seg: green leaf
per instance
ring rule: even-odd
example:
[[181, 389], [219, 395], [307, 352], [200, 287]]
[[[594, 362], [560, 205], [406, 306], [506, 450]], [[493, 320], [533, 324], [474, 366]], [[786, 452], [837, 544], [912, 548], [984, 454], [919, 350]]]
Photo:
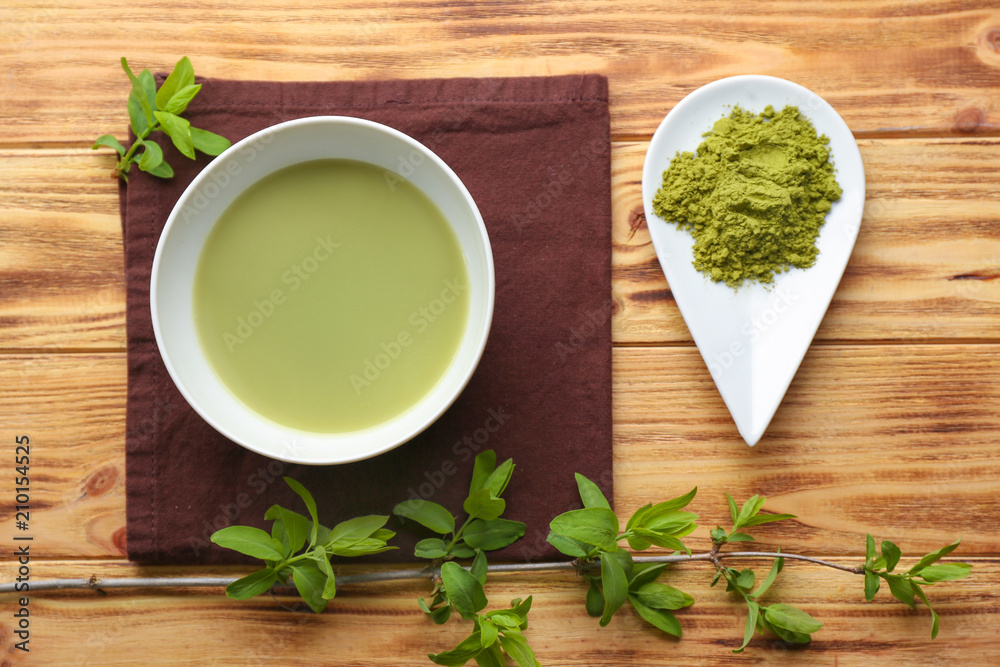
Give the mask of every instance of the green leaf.
[[168, 135], [179, 152], [191, 159], [195, 159], [195, 155], [193, 143], [191, 136], [190, 123], [185, 119], [168, 112], [158, 110], [153, 113], [159, 122], [162, 130]]
[[430, 609], [426, 603], [425, 599], [421, 597], [422, 598], [418, 598], [418, 604], [422, 611], [430, 617], [435, 623], [440, 625], [446, 623], [450, 615], [452, 608], [446, 604], [434, 610]]
[[475, 549], [488, 550], [495, 550], [507, 546], [522, 537], [525, 532], [525, 523], [499, 518], [488, 521], [477, 519], [468, 524], [463, 534], [464, 539], [467, 544]]
[[445, 508], [439, 504], [431, 501], [416, 498], [401, 502], [394, 507], [393, 513], [399, 516], [410, 519], [439, 534], [449, 534], [455, 532], [455, 517]]
[[682, 629], [679, 622], [671, 612], [665, 609], [658, 609], [652, 608], [646, 605], [635, 595], [629, 595], [628, 599], [641, 617], [655, 627], [666, 633], [676, 637], [681, 637], [682, 633]]
[[634, 512], [627, 522], [626, 527], [626, 532], [630, 531], [634, 526], [643, 524], [642, 522], [652, 509], [652, 504], [647, 504]]
[[922, 588], [915, 582], [911, 582], [913, 589], [916, 594], [927, 607], [930, 611], [932, 616], [932, 625], [931, 638], [934, 639], [937, 637], [939, 629], [939, 619], [938, 615], [929, 602]]
[[449, 600], [460, 614], [467, 619], [471, 618], [487, 605], [487, 599], [483, 591], [483, 587], [475, 577], [455, 562], [450, 561], [441, 565], [441, 578]]
[[523, 622], [523, 619], [522, 619], [508, 610], [498, 610], [488, 613], [486, 616], [495, 623], [505, 628], [518, 629]]
[[[613, 616], [624, 603], [628, 595], [628, 581], [624, 570], [620, 562], [614, 558], [607, 557], [607, 553], [601, 555], [601, 578], [605, 603], [604, 610], [599, 623], [602, 627], [607, 625]], [[578, 510], [582, 511], [593, 511], [591, 510]]]
[[635, 594], [646, 606], [657, 609], [678, 610], [692, 605], [694, 601], [692, 596], [680, 590], [659, 582], [652, 582], [639, 587]]
[[275, 523], [271, 528], [271, 536], [283, 542], [279, 533], [288, 538], [288, 548], [285, 554], [286, 558], [302, 549], [306, 542], [306, 537], [309, 533], [309, 520], [297, 512], [285, 508], [280, 505], [271, 505], [264, 514], [264, 518]]
[[522, 600], [518, 598], [511, 601], [511, 612], [519, 616], [523, 621], [522, 629], [527, 623], [527, 616], [532, 605], [533, 597], [529, 595], [526, 599]]
[[957, 580], [967, 577], [970, 573], [972, 566], [966, 563], [947, 563], [941, 564], [929, 565], [923, 569], [916, 575], [928, 582], [933, 582]]
[[284, 557], [282, 544], [260, 529], [246, 526], [231, 526], [215, 532], [211, 537], [211, 541], [219, 546], [237, 551], [256, 558], [272, 560], [280, 560]]
[[315, 546], [317, 538], [317, 530], [318, 520], [316, 503], [313, 497], [309, 491], [297, 481], [289, 477], [285, 476], [283, 479], [290, 488], [302, 499], [306, 506], [312, 521], [312, 529], [310, 535], [309, 544], [310, 548]]
[[134, 90], [130, 92], [127, 104], [127, 108], [131, 127], [136, 137], [143, 138], [148, 135], [149, 121], [147, 121], [141, 106], [138, 101], [139, 97]]
[[483, 488], [487, 479], [496, 467], [496, 455], [494, 450], [486, 450], [477, 455], [475, 460], [472, 477], [470, 485], [469, 495]]
[[575, 477], [577, 484], [580, 496], [585, 508], [598, 507], [611, 509], [610, 504], [601, 490], [595, 483], [579, 473], [575, 473]]
[[549, 533], [546, 539], [553, 546], [563, 554], [574, 557], [586, 557], [589, 551], [588, 546], [581, 542], [555, 533]]
[[347, 520], [338, 524], [332, 529], [327, 546], [331, 548], [344, 547], [364, 540], [383, 527], [388, 520], [388, 515], [368, 515]]
[[429, 654], [428, 656], [432, 662], [441, 665], [456, 667], [466, 664], [469, 660], [474, 658], [482, 649], [480, 636], [479, 632], [475, 632], [457, 645], [454, 649], [438, 654]]
[[481, 585], [485, 585], [487, 579], [488, 567], [485, 555], [482, 550], [477, 550], [472, 564], [470, 568], [470, 573], [478, 580]]
[[727, 542], [728, 538], [726, 531], [719, 526], [710, 530], [710, 536], [713, 542], [721, 545]]
[[257, 571], [247, 576], [230, 583], [226, 588], [226, 596], [233, 599], [248, 599], [268, 591], [278, 580], [276, 572], [270, 568], [266, 568]]
[[618, 521], [614, 512], [609, 509], [595, 507], [569, 511], [554, 518], [550, 523], [550, 528], [554, 533], [577, 540], [586, 544], [594, 545], [611, 552], [617, 548]]
[[643, 551], [647, 549], [651, 546], [651, 543], [635, 534], [627, 533], [626, 535], [626, 539], [630, 547], [634, 550], [639, 551]]
[[497, 639], [499, 632], [499, 627], [489, 620], [483, 617], [477, 617], [477, 625], [481, 635], [481, 646], [485, 649], [489, 648]]
[[502, 651], [501, 646], [495, 638], [492, 643], [477, 654], [474, 658], [480, 667], [506, 667], [506, 660]]
[[486, 520], [492, 520], [498, 518], [503, 512], [505, 508], [505, 501], [494, 496], [488, 488], [481, 488], [468, 496], [463, 504], [464, 511], [472, 518], [478, 518]]
[[735, 528], [739, 514], [736, 503], [735, 502], [731, 495], [727, 492], [726, 495], [731, 515], [731, 520]]
[[326, 607], [327, 600], [322, 596], [327, 582], [327, 575], [321, 571], [314, 560], [305, 560], [290, 566], [294, 585], [303, 599], [314, 612], [319, 613]]
[[171, 178], [174, 174], [173, 170], [169, 164], [165, 161], [162, 161], [154, 168], [147, 171], [152, 175], [161, 178]]
[[209, 131], [193, 127], [190, 130], [193, 144], [196, 149], [208, 155], [216, 156], [220, 154], [231, 146], [231, 142], [222, 136]]
[[346, 545], [338, 544], [330, 547], [330, 553], [334, 555], [352, 557], [374, 554], [396, 549], [398, 547], [386, 545], [383, 540], [372, 538], [368, 538]]
[[755, 541], [755, 538], [748, 534], [740, 532], [732, 532], [728, 537], [728, 542], [740, 542]]
[[811, 636], [808, 634], [789, 630], [780, 626], [775, 625], [769, 622], [765, 616], [760, 616], [760, 622], [763, 627], [770, 630], [787, 643], [808, 644], [811, 640]]
[[152, 141], [143, 142], [144, 149], [138, 161], [138, 165], [140, 169], [147, 172], [151, 171], [161, 164], [163, 160], [163, 156], [162, 151], [158, 144]]
[[613, 552], [602, 552], [600, 557], [603, 558], [607, 557], [616, 559], [622, 567], [627, 580], [631, 578], [634, 565], [634, 562], [630, 553], [623, 549], [619, 549]]
[[870, 533], [866, 535], [866, 562], [865, 564], [866, 568], [870, 568], [878, 555], [875, 542], [873, 537]]
[[914, 594], [914, 590], [910, 580], [900, 575], [882, 574], [881, 576], [886, 580], [891, 592], [893, 596], [908, 605], [910, 609], [915, 609]]
[[668, 566], [665, 562], [658, 564], [641, 564], [635, 566], [629, 584], [630, 591], [634, 592], [640, 587], [656, 580]]
[[201, 91], [202, 84], [190, 85], [183, 88], [176, 92], [163, 109], [164, 111], [178, 115], [184, 112], [193, 98]]
[[898, 563], [901, 556], [901, 552], [898, 546], [892, 542], [887, 540], [881, 543], [881, 552], [886, 561], [886, 569], [888, 572], [892, 572]]
[[121, 57], [121, 64], [132, 85], [132, 91], [135, 96], [135, 100], [147, 124], [151, 124], [153, 120], [153, 107], [142, 82], [136, 77], [130, 68], [125, 57]]
[[168, 104], [174, 97], [177, 92], [185, 88], [191, 87], [195, 80], [192, 64], [189, 59], [185, 56], [178, 61], [172, 71], [161, 86], [155, 97], [156, 104], [161, 109], [165, 109], [169, 111]]
[[959, 540], [950, 545], [944, 547], [922, 557], [920, 561], [911, 568], [907, 573], [912, 574], [918, 573], [926, 567], [936, 562], [956, 549], [961, 544], [961, 538]]
[[106, 134], [99, 137], [95, 142], [91, 148], [95, 150], [101, 147], [108, 147], [113, 149], [121, 156], [125, 155], [126, 150], [118, 140], [113, 136], [109, 134]]
[[415, 546], [414, 556], [421, 558], [432, 559], [441, 558], [445, 556], [447, 552], [447, 546], [444, 541], [438, 538], [428, 538], [418, 542]]
[[149, 103], [151, 109], [154, 113], [159, 108], [156, 102], [156, 88], [155, 79], [152, 73], [148, 68], [144, 68], [137, 77], [143, 91], [145, 97]]
[[766, 501], [766, 497], [754, 495], [743, 504], [734, 526], [735, 530], [745, 525], [748, 520], [757, 515], [760, 510]]
[[593, 579], [590, 580], [585, 602], [585, 607], [588, 614], [592, 617], [600, 617], [605, 606], [605, 602], [603, 594]]
[[534, 653], [523, 637], [515, 634], [502, 635], [499, 639], [502, 648], [515, 662], [520, 667], [536, 667], [538, 663]]
[[779, 627], [794, 632], [808, 635], [820, 629], [823, 624], [804, 611], [783, 603], [778, 603], [765, 608], [765, 619], [773, 626]]
[[[643, 526], [650, 526], [662, 524], [664, 520], [672, 520], [674, 513], [678, 513], [692, 501], [696, 495], [697, 491], [697, 486], [686, 494], [670, 500], [653, 505], [638, 519], [634, 525]], [[692, 513], [680, 513], [686, 516], [692, 521], [698, 518], [696, 514]]]
[[797, 518], [797, 515], [785, 514], [759, 514], [752, 517], [742, 523], [741, 526], [745, 528], [784, 520]]
[[463, 542], [458, 542], [451, 549], [451, 555], [456, 558], [471, 558], [476, 555], [477, 551]]
[[488, 489], [494, 497], [499, 498], [507, 486], [511, 477], [515, 466], [512, 459], [507, 459], [494, 470], [488, 477], [484, 483], [484, 488]]
[[755, 572], [751, 569], [747, 568], [742, 570], [736, 578], [735, 582], [737, 586], [745, 590], [751, 589], [755, 583]]
[[678, 551], [684, 551], [690, 554], [690, 549], [680, 540], [673, 536], [641, 528], [633, 528], [636, 535], [654, 545]]
[[869, 570], [865, 570], [864, 574], [865, 582], [865, 597], [866, 601], [871, 602], [877, 593], [880, 587], [880, 580], [879, 576]]
[[751, 594], [753, 598], [758, 598], [765, 594], [772, 585], [783, 568], [784, 562], [784, 558], [777, 558], [772, 562], [772, 566], [768, 574], [765, 579], [757, 590]]
[[734, 649], [732, 653], [742, 653], [752, 638], [756, 627], [759, 613], [759, 605], [752, 601], [748, 601], [748, 613], [745, 625], [743, 643], [738, 649]]
[[[321, 594], [324, 600], [328, 600], [333, 599], [336, 594], [336, 581], [335, 574], [331, 571], [325, 573], [327, 577]], [[330, 568], [329, 561], [326, 559], [327, 568]], [[320, 569], [325, 569], [321, 567]]]

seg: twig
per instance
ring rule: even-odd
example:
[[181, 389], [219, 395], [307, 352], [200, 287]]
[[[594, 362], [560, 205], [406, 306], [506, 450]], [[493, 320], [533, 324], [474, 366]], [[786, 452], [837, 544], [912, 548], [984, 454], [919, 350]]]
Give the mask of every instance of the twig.
[[[55, 579], [30, 582], [30, 592], [78, 589], [98, 590], [124, 588], [197, 587], [225, 587], [240, 577], [132, 577], [99, 579], [96, 575], [86, 579]], [[722, 559], [737, 558], [753, 559], [758, 558], [800, 560], [855, 574], [863, 574], [863, 568], [847, 566], [803, 555], [772, 552], [721, 552], [714, 550], [706, 553], [648, 556], [637, 556], [632, 559], [637, 563], [680, 563], [692, 561], [709, 561], [717, 565]], [[433, 579], [438, 570], [425, 568], [379, 571], [360, 574], [339, 576], [337, 580], [338, 586], [354, 584], [420, 579]], [[571, 570], [576, 568], [575, 561], [565, 562], [553, 562], [498, 564], [488, 565], [488, 572], [495, 573]], [[2, 583], [0, 587], [0, 594], [16, 592], [15, 583]]]

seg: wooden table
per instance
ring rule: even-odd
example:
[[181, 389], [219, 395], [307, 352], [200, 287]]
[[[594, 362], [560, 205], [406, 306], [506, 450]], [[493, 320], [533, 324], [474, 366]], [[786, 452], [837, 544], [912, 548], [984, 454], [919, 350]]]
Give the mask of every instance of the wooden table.
[[[744, 657], [732, 655], [742, 631], [744, 609], [719, 589], [709, 589], [707, 567], [678, 567], [671, 582], [695, 595], [697, 604], [681, 614], [685, 639], [671, 642], [625, 611], [603, 630], [583, 612], [583, 589], [574, 574], [497, 575], [487, 589], [494, 601], [535, 594], [529, 637], [545, 665], [884, 664], [996, 664], [1000, 641], [997, 577], [1000, 572], [1000, 173], [1000, 6], [995, 0], [919, 3], [896, 0], [823, 2], [415, 2], [147, 3], [8, 0], [0, 11], [0, 429], [4, 451], [2, 581], [14, 578], [14, 436], [31, 436], [32, 578], [237, 573], [234, 569], [143, 568], [125, 561], [124, 424], [126, 375], [122, 242], [111, 156], [88, 148], [99, 133], [124, 133], [127, 85], [117, 59], [163, 71], [186, 53], [201, 76], [287, 80], [602, 73], [610, 77], [613, 151], [615, 485], [620, 512], [698, 485], [702, 525], [693, 542], [705, 547], [708, 528], [726, 520], [724, 490], [738, 497], [766, 493], [771, 510], [798, 514], [800, 520], [759, 528], [760, 544], [857, 565], [863, 558], [865, 532], [896, 541], [906, 554], [920, 554], [963, 536], [958, 556], [975, 564], [972, 578], [935, 587], [930, 594], [942, 616], [940, 638], [931, 642], [927, 609], [908, 610], [882, 593], [874, 604], [864, 603], [861, 577], [790, 561], [773, 596], [806, 609], [826, 624], [807, 650], [790, 650], [779, 641], [757, 637]], [[640, 171], [647, 143], [661, 117], [689, 91], [716, 78], [743, 73], [772, 74], [797, 81], [822, 95], [841, 113], [857, 137], [868, 172], [868, 203], [857, 246], [829, 312], [765, 438], [752, 450], [744, 445], [682, 321], [656, 260], [641, 212]], [[416, 665], [463, 637], [465, 624], [431, 625], [413, 603], [426, 587], [412, 582], [344, 588], [323, 615], [288, 613], [267, 598], [235, 603], [215, 589], [35, 593], [31, 598], [31, 653], [14, 650], [13, 595], [0, 598], [0, 665], [266, 664], [327, 665]]]

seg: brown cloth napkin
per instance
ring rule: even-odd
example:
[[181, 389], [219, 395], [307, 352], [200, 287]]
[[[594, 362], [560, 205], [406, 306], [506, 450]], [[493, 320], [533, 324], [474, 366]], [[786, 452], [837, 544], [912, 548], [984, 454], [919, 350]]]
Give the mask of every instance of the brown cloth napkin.
[[[129, 185], [121, 190], [127, 287], [128, 380], [127, 419], [127, 548], [131, 560], [152, 563], [229, 563], [249, 560], [208, 542], [214, 530], [236, 523], [267, 528], [262, 514], [274, 502], [305, 513], [305, 509], [280, 477], [294, 477], [314, 493], [324, 525], [367, 513], [390, 514], [394, 504], [416, 495], [441, 503], [460, 516], [475, 453], [492, 447], [501, 461], [512, 456], [517, 467], [506, 493], [506, 517], [527, 523], [525, 538], [490, 557], [511, 560], [545, 560], [558, 555], [545, 541], [552, 516], [580, 505], [572, 473], [579, 472], [598, 482], [610, 497], [612, 481], [610, 228], [610, 148], [607, 79], [596, 75], [549, 77], [294, 83], [210, 80], [186, 113], [194, 125], [237, 140], [275, 123], [315, 115], [349, 115], [387, 124], [423, 142], [453, 168], [479, 205], [492, 242], [497, 280], [495, 314], [488, 344], [474, 377], [452, 408], [420, 437], [375, 459], [339, 466], [314, 467], [288, 464], [254, 454], [220, 436], [188, 406], [168, 376], [156, 346], [149, 311], [149, 278], [155, 248], [165, 220], [185, 187], [210, 159], [200, 154], [196, 163], [181, 157], [163, 137], [159, 140], [176, 175], [167, 182], [134, 170]], [[401, 548], [375, 558], [413, 561], [412, 543], [430, 534], [416, 524], [393, 518], [388, 527], [403, 530], [394, 542]]]

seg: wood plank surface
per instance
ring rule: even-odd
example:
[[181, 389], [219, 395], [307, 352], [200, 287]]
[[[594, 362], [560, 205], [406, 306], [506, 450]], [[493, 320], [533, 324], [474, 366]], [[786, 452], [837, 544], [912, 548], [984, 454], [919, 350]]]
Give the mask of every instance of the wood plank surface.
[[[931, 550], [963, 536], [963, 554], [1000, 554], [1000, 533], [985, 528], [997, 521], [996, 487], [1000, 464], [992, 448], [1000, 437], [995, 413], [1000, 401], [1000, 359], [995, 345], [948, 345], [872, 346], [830, 345], [811, 349], [764, 439], [751, 450], [742, 441], [696, 349], [689, 347], [617, 348], [614, 355], [614, 427], [616, 504], [619, 512], [630, 513], [645, 503], [669, 499], [699, 484], [701, 491], [692, 508], [702, 516], [702, 526], [694, 537], [707, 546], [708, 529], [728, 519], [724, 491], [742, 499], [757, 493], [769, 496], [768, 508], [798, 515], [798, 520], [757, 529], [761, 543], [812, 554], [863, 555], [865, 532], [901, 543], [908, 553]], [[37, 558], [123, 557], [124, 553], [124, 454], [125, 359], [122, 353], [98, 354], [21, 354], [0, 356], [0, 411], [12, 430], [32, 437], [33, 511], [40, 534], [33, 548]], [[929, 489], [951, 510], [929, 511]], [[0, 482], [2, 498], [14, 493], [11, 479]], [[13, 520], [12, 508], [0, 506], [0, 521]], [[528, 535], [526, 543], [546, 537]]]
[[[720, 588], [709, 588], [709, 566], [678, 566], [663, 579], [693, 595], [696, 605], [676, 613], [683, 626], [683, 640], [673, 641], [644, 623], [627, 607], [604, 629], [584, 612], [585, 585], [574, 573], [492, 574], [486, 588], [493, 606], [503, 605], [513, 598], [534, 595], [527, 637], [546, 667], [593, 667], [597, 665], [779, 665], [826, 666], [994, 664], [1000, 621], [994, 582], [1000, 577], [1000, 562], [994, 559], [973, 559], [973, 578], [936, 585], [927, 594], [941, 617], [941, 636], [931, 641], [929, 612], [920, 605], [912, 612], [882, 591], [873, 603], [864, 603], [862, 577], [817, 566], [789, 561], [766, 600], [798, 605], [824, 623], [808, 648], [794, 648], [771, 636], [754, 638], [743, 656], [730, 653], [740, 642], [746, 609]], [[227, 600], [219, 589], [113, 590], [104, 596], [88, 591], [35, 593], [31, 601], [31, 654], [12, 651], [11, 618], [0, 620], [0, 650], [15, 667], [171, 665], [176, 666], [284, 665], [427, 666], [426, 654], [450, 648], [464, 637], [469, 625], [455, 617], [444, 627], [434, 626], [418, 609], [414, 598], [427, 594], [428, 584], [414, 581], [344, 587], [321, 615], [284, 610], [266, 596], [246, 601]], [[33, 571], [38, 577], [190, 576], [188, 569], [142, 568], [121, 562], [36, 562]], [[14, 573], [10, 563], [0, 563], [0, 578], [6, 580]], [[204, 575], [242, 574], [232, 569], [205, 571]], [[0, 607], [12, 608], [14, 597], [0, 595]], [[295, 604], [292, 598], [280, 598], [284, 604]], [[744, 564], [766, 569], [766, 563]]]
[[[1000, 459], [1000, 5], [994, 0], [853, 0], [752, 2], [661, 0], [556, 2], [417, 0], [365, 3], [358, 0], [269, 3], [22, 0], [0, 3], [0, 437], [32, 436], [32, 578], [237, 574], [238, 569], [142, 567], [125, 561], [125, 329], [121, 231], [110, 155], [88, 150], [94, 136], [125, 133], [127, 83], [117, 59], [163, 72], [186, 53], [200, 76], [284, 81], [604, 73], [611, 90], [613, 198], [614, 477], [619, 514], [700, 485], [692, 509], [702, 516], [691, 546], [706, 549], [709, 528], [727, 520], [723, 493], [768, 495], [768, 508], [800, 518], [754, 529], [763, 548], [777, 547], [854, 565], [863, 557], [865, 532], [897, 542], [909, 556], [964, 538], [954, 558], [975, 563], [970, 579], [938, 585], [928, 592], [941, 617], [941, 637], [931, 642], [927, 609], [909, 610], [882, 591], [875, 604], [864, 603], [861, 577], [790, 561], [769, 598], [801, 606], [826, 624], [806, 650], [758, 636], [744, 656], [731, 654], [743, 632], [743, 608], [720, 589], [708, 589], [708, 566], [675, 567], [671, 583], [694, 594], [697, 604], [679, 614], [686, 631], [682, 642], [665, 639], [628, 611], [603, 630], [583, 612], [584, 589], [575, 574], [496, 575], [486, 589], [495, 603], [535, 593], [529, 637], [545, 665], [991, 665], [1000, 651], [1000, 532]], [[865, 215], [852, 259], [814, 343], [764, 438], [753, 450], [744, 445], [688, 333], [657, 262], [641, 210], [640, 173], [648, 140], [667, 111], [693, 89], [726, 75], [767, 73], [803, 84], [834, 105], [859, 139], [869, 187]], [[325, 614], [287, 612], [266, 597], [239, 603], [206, 589], [31, 593], [32, 653], [14, 650], [13, 595], [0, 596], [0, 667], [47, 665], [414, 665], [463, 638], [464, 625], [431, 626], [412, 601], [427, 590], [422, 581], [343, 587]], [[0, 519], [11, 525], [13, 475], [0, 475]], [[17, 572], [9, 540], [0, 552], [0, 581], [11, 581]]]
[[601, 0], [574, 2], [447, 2], [424, 0], [395, 4], [352, 1], [288, 2], [253, 5], [222, 2], [136, 4], [117, 0], [97, 4], [83, 0], [25, 0], [0, 7], [0, 84], [0, 138], [28, 145], [50, 142], [83, 141], [124, 127], [123, 110], [129, 84], [116, 64], [121, 55], [136, 66], [168, 70], [182, 53], [190, 56], [200, 76], [246, 79], [303, 80], [559, 74], [586, 71], [606, 74], [611, 81], [613, 134], [617, 137], [649, 137], [666, 112], [693, 88], [724, 76], [749, 73], [777, 75], [801, 83], [829, 101], [859, 135], [998, 133], [1000, 129], [1000, 10], [994, 0], [933, 2], [843, 0], [808, 4], [791, 0], [763, 3], [651, 1], [609, 5]]
[[[1000, 341], [1000, 225], [996, 224], [996, 202], [1000, 200], [1000, 139], [908, 139], [860, 141], [868, 182], [868, 202], [855, 252], [817, 337], [818, 342], [887, 340], [934, 341], [949, 339]], [[0, 349], [125, 349], [121, 236], [116, 187], [109, 177], [112, 159], [85, 149], [0, 150], [0, 291]], [[691, 343], [690, 335], [669, 292], [642, 218], [641, 171], [647, 143], [615, 143], [613, 153], [613, 335], [616, 343]]]

